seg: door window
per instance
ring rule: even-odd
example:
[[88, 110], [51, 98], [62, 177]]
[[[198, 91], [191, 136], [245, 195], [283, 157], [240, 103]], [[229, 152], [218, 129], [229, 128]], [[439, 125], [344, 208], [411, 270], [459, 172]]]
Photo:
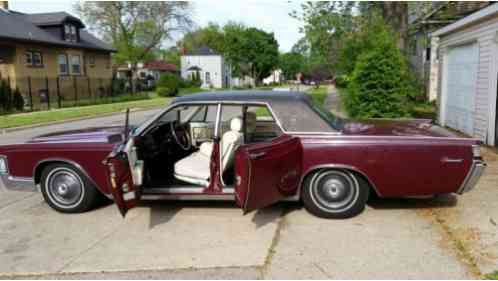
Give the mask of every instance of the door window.
[[251, 143], [268, 141], [281, 135], [282, 132], [278, 124], [273, 116], [271, 112], [266, 105], [252, 105], [246, 107], [244, 118], [244, 122], [245, 124], [244, 129], [245, 143]]

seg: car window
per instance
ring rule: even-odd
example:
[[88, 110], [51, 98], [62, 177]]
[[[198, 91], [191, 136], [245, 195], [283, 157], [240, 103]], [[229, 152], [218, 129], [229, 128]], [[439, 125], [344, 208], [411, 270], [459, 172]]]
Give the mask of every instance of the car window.
[[247, 107], [244, 117], [245, 124], [244, 129], [245, 143], [251, 143], [264, 142], [269, 141], [281, 135], [282, 132], [278, 124], [274, 118], [271, 112], [266, 105], [252, 105]]
[[162, 123], [170, 122], [178, 120], [178, 116], [180, 119], [181, 123], [183, 123], [187, 122], [192, 118], [200, 111], [202, 111], [202, 109], [206, 106], [200, 105], [186, 105], [184, 106], [179, 106], [172, 109], [167, 112], [162, 116], [160, 117], [159, 122]]
[[243, 112], [243, 106], [241, 105], [223, 105], [222, 104], [220, 129], [221, 135], [230, 130], [230, 123], [233, 118], [240, 118], [242, 122]]
[[217, 109], [217, 105], [205, 105], [200, 108], [197, 112], [190, 120], [190, 121], [197, 122], [210, 122], [214, 123], [216, 120]]

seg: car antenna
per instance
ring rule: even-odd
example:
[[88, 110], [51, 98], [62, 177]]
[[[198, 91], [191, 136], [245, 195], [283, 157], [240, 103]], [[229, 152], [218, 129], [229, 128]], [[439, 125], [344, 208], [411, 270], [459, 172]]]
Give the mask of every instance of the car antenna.
[[125, 144], [128, 140], [129, 134], [129, 116], [130, 110], [131, 109], [127, 108], [125, 118], [125, 126], [124, 130], [125, 138]]

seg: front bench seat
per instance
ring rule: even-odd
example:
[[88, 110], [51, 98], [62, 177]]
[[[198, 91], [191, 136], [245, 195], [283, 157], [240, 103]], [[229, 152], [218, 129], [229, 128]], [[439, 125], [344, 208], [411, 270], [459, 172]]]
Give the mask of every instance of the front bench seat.
[[[210, 175], [210, 163], [212, 151], [212, 143], [207, 142], [202, 144], [199, 150], [184, 158], [175, 163], [174, 168], [174, 175], [177, 179], [194, 184], [207, 187], [209, 185]], [[224, 133], [221, 139], [221, 151], [222, 167], [224, 171], [233, 164], [234, 155], [236, 150], [243, 140], [243, 136], [241, 132], [242, 126], [242, 120], [239, 118], [233, 118], [230, 123], [230, 131]]]

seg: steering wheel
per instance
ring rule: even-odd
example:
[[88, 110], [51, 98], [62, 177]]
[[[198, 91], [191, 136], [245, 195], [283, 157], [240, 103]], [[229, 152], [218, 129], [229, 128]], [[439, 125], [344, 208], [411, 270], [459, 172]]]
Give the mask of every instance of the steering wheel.
[[176, 142], [182, 149], [186, 151], [190, 150], [192, 146], [189, 133], [184, 129], [182, 130], [178, 130], [183, 127], [180, 125], [176, 125], [177, 121], [175, 121], [170, 123], [171, 134]]

